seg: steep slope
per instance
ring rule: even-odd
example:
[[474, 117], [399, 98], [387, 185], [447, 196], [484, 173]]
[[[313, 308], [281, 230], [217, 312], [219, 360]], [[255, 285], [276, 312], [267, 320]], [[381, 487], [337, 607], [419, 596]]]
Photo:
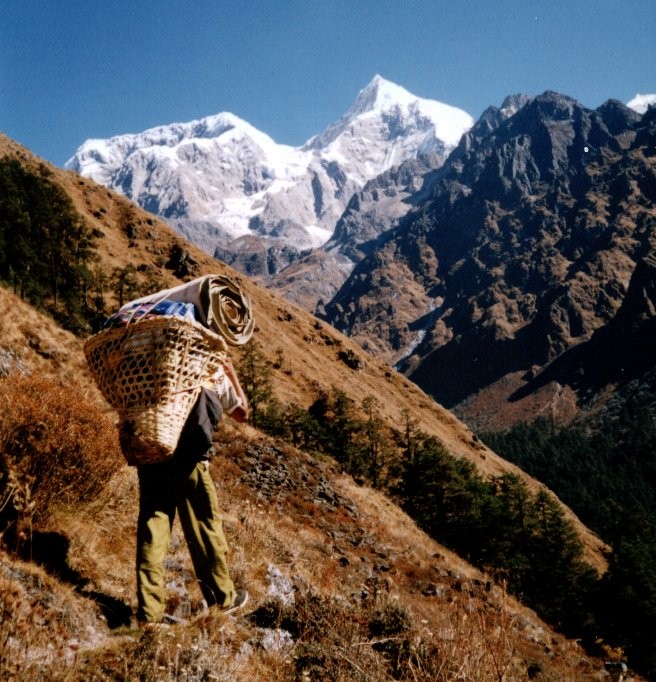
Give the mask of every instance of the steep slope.
[[[641, 116], [612, 100], [593, 112], [557, 93], [546, 93], [523, 104], [510, 118], [488, 110], [437, 174], [430, 198], [385, 237], [378, 249], [355, 268], [348, 282], [326, 308], [325, 318], [360, 341], [375, 354], [397, 364], [413, 380], [447, 406], [456, 407], [476, 426], [499, 427], [547, 409], [562, 419], [573, 416], [576, 396], [569, 384], [545, 383], [540, 391], [524, 392], [524, 403], [509, 399], [529, 380], [568, 349], [590, 339], [593, 332], [611, 321], [620, 307], [637, 262], [654, 250], [654, 111]], [[496, 410], [496, 424], [481, 422]]]
[[[421, 533], [405, 515], [378, 493], [358, 486], [328, 463], [322, 464], [250, 428], [225, 426], [218, 440], [223, 452], [214, 465], [234, 556], [235, 575], [255, 596], [255, 606], [266, 607], [281, 584], [299, 600], [291, 622], [264, 609], [245, 622], [208, 615], [199, 617], [191, 626], [149, 638], [125, 631], [112, 634], [102, 615], [122, 613], [133, 595], [133, 530], [136, 489], [134, 470], [124, 467], [100, 500], [84, 509], [59, 509], [50, 528], [69, 537], [68, 567], [88, 581], [83, 590], [45, 575], [42, 570], [2, 556], [3, 584], [12, 595], [27, 594], [42, 604], [38, 619], [18, 609], [15, 623], [35, 664], [53, 664], [54, 656], [80, 672], [80, 679], [90, 679], [99, 669], [143, 671], [147, 675], [163, 669], [181, 677], [183, 665], [200, 677], [210, 668], [234, 679], [291, 679], [290, 661], [283, 651], [266, 647], [275, 624], [302, 631], [319, 617], [329, 634], [317, 644], [318, 665], [342, 665], [343, 679], [353, 679], [358, 666], [372, 666], [370, 679], [386, 679], [390, 669], [375, 654], [376, 635], [365, 644], [354, 624], [372, 622], [394, 602], [410, 615], [401, 632], [417, 653], [414, 664], [428, 666], [428, 654], [447, 665], [467, 666], [478, 680], [497, 679], [500, 667], [522, 680], [530, 664], [553, 680], [597, 679], [602, 662], [584, 656], [576, 645], [554, 634], [528, 610], [486, 582], [486, 578]], [[437, 435], [455, 455], [471, 460], [484, 473], [520, 472], [479, 443], [467, 428], [384, 363], [366, 357], [354, 343], [301, 310], [241, 278], [253, 301], [257, 322], [256, 337], [268, 353], [283, 352], [285, 366], [274, 374], [278, 398], [308, 405], [321, 387], [337, 386], [358, 401], [369, 395], [386, 396], [380, 410], [384, 421], [398, 425], [407, 409], [425, 431]], [[67, 192], [86, 221], [104, 235], [98, 239], [99, 265], [109, 271], [131, 263], [142, 277], [157, 275], [165, 286], [177, 282], [169, 256], [183, 250], [190, 277], [213, 271], [240, 276], [185, 242], [163, 223], [88, 180], [47, 167], [10, 140], [0, 136], [0, 153], [13, 155], [28, 166], [43, 167]], [[79, 382], [87, 394], [101, 400], [84, 367], [80, 340], [68, 335], [3, 288], [3, 351], [12, 361], [4, 367], [32, 370]], [[176, 535], [171, 560], [171, 598], [182, 612], [198, 605], [188, 558]], [[586, 544], [587, 557], [597, 568], [604, 568], [600, 541], [571, 517]], [[344, 364], [337, 351], [347, 351], [365, 362], [356, 370]], [[330, 641], [331, 633], [352, 648], [345, 661]], [[297, 675], [315, 658], [296, 664]], [[130, 208], [129, 230], [124, 220]]]
[[[214, 272], [229, 274], [243, 286], [252, 300], [257, 322], [255, 337], [271, 356], [280, 348], [286, 363], [275, 374], [276, 393], [282, 402], [293, 400], [306, 405], [315, 400], [318, 387], [334, 386], [361, 402], [368, 394], [388, 397], [381, 407], [382, 416], [390, 423], [400, 423], [401, 414], [405, 409], [415, 416], [423, 429], [441, 439], [454, 454], [470, 459], [486, 473], [492, 475], [516, 469], [476, 442], [469, 429], [426, 395], [412, 383], [381, 360], [367, 356], [355, 342], [274, 293], [257, 286], [229, 267], [186, 242], [160, 219], [139, 209], [124, 198], [72, 172], [62, 171], [42, 162], [5, 136], [0, 135], [0, 154], [14, 156], [32, 168], [43, 167], [63, 187], [86, 222], [101, 233], [97, 246], [100, 262], [108, 274], [113, 270], [133, 266], [137, 276], [146, 284], [151, 278], [166, 287], [191, 278]], [[352, 369], [339, 357], [340, 351], [360, 359], [360, 369]], [[175, 270], [182, 260], [188, 272], [181, 276]], [[126, 229], [126, 212], [130, 220]]]
[[[180, 617], [191, 617], [190, 624], [146, 633], [127, 627], [134, 596], [134, 527], [137, 491], [135, 471], [126, 467], [118, 473], [96, 503], [77, 510], [59, 509], [50, 528], [70, 538], [66, 565], [83, 587], [58, 578], [33, 563], [19, 562], [0, 552], [0, 591], [16, 609], [4, 621], [5, 632], [17, 632], [22, 653], [6, 661], [11, 647], [0, 643], [0, 655], [8, 673], [20, 663], [26, 678], [78, 680], [133, 677], [199, 680], [216, 676], [240, 682], [300, 679], [305, 671], [315, 679], [380, 681], [412, 672], [412, 679], [450, 682], [462, 678], [485, 682], [497, 680], [501, 669], [512, 680], [537, 679], [577, 682], [603, 679], [603, 660], [585, 654], [578, 644], [561, 636], [480, 573], [420, 532], [411, 520], [380, 494], [357, 485], [334, 469], [245, 428], [224, 428], [219, 434], [221, 453], [211, 467], [218, 487], [234, 578], [252, 594], [250, 612], [241, 618], [203, 612], [189, 557], [176, 523], [167, 566], [169, 608]], [[40, 604], [32, 614], [22, 606], [31, 602]]]

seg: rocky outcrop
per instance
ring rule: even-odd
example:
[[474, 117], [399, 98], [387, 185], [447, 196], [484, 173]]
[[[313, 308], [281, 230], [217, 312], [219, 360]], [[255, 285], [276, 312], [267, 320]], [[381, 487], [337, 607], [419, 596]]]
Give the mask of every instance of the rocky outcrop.
[[653, 114], [640, 115], [612, 100], [593, 112], [564, 96], [549, 91], [538, 98], [517, 98], [504, 109], [487, 111], [434, 176], [429, 198], [405, 217], [353, 271], [346, 283], [325, 309], [326, 319], [357, 338], [365, 347], [394, 363], [440, 402], [454, 408], [473, 395], [503, 382], [503, 391], [490, 394], [490, 400], [506, 400], [570, 349], [590, 340], [595, 331], [609, 324], [621, 310], [636, 263], [653, 252], [656, 230]]
[[605, 387], [622, 385], [641, 378], [655, 368], [655, 361], [653, 351], [656, 334], [656, 254], [652, 253], [637, 263], [621, 306], [612, 320], [595, 331], [589, 340], [573, 347], [561, 355], [511, 396], [511, 400], [518, 400], [552, 382], [573, 387], [582, 396], [597, 396]]

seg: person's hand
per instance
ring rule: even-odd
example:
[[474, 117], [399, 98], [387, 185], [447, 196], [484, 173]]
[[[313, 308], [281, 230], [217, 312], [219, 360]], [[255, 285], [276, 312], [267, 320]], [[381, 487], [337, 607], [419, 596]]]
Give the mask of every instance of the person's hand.
[[223, 364], [225, 373], [228, 378], [231, 382], [236, 392], [242, 403], [241, 407], [245, 416], [241, 421], [245, 421], [248, 419], [250, 411], [249, 410], [248, 401], [244, 391], [241, 385], [235, 369], [230, 358], [226, 357]]
[[243, 423], [247, 421], [249, 417], [249, 409], [239, 404], [229, 415], [230, 417], [239, 423]]

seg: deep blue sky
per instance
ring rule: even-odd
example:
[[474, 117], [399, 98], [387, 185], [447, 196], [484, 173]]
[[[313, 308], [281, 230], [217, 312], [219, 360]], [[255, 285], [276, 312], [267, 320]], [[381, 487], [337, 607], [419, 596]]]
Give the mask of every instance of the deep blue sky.
[[282, 143], [298, 146], [341, 116], [377, 72], [419, 96], [458, 106], [477, 118], [488, 105], [500, 105], [506, 95], [520, 92], [535, 96], [549, 89], [568, 94], [593, 109], [611, 97], [626, 102], [638, 93], [656, 93], [656, 0], [233, 0], [0, 0], [0, 130], [47, 160], [61, 166], [86, 138], [138, 132], [157, 125], [187, 121], [228, 110]]

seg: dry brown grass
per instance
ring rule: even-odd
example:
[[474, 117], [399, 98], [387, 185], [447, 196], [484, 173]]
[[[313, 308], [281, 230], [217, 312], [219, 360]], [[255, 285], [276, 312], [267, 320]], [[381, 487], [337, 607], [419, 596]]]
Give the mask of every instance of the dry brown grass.
[[107, 627], [97, 612], [86, 599], [79, 597], [71, 587], [64, 585], [33, 564], [20, 561], [0, 552], [0, 669], [3, 680], [27, 680], [48, 679], [52, 670], [58, 666], [72, 667], [80, 649], [98, 646], [106, 637]]
[[[213, 461], [212, 470], [225, 519], [224, 526], [231, 550], [230, 562], [234, 580], [252, 593], [248, 613], [231, 617], [212, 610], [203, 613], [188, 554], [177, 522], [167, 564], [169, 611], [191, 618], [190, 624], [146, 632], [126, 627], [109, 628], [98, 603], [88, 595], [104, 595], [134, 608], [134, 541], [137, 501], [134, 469], [121, 468], [96, 499], [74, 509], [59, 509], [50, 522], [70, 539], [70, 564], [91, 583], [83, 591], [74, 591], [29, 565], [20, 564], [21, 571], [8, 571], [2, 598], [7, 605], [0, 630], [19, 634], [7, 650], [17, 665], [15, 680], [229, 680], [239, 682], [325, 680], [417, 680], [489, 682], [534, 680], [569, 682], [601, 679], [602, 662], [584, 655], [577, 646], [557, 634], [485, 576], [423, 534], [408, 517], [380, 493], [357, 485], [327, 462], [318, 462], [245, 426], [228, 426], [218, 434], [229, 443]], [[28, 590], [34, 579], [26, 578], [26, 570], [39, 576], [40, 589], [31, 599], [53, 606], [36, 625], [29, 611], [11, 608], [15, 593]], [[287, 486], [269, 493], [253, 474], [261, 460], [287, 473]], [[289, 590], [274, 590], [274, 575], [282, 576]], [[333, 502], [324, 504], [317, 496], [317, 490], [327, 491]]]
[[[0, 380], [0, 451], [6, 474], [23, 497], [29, 496], [20, 503], [29, 507], [30, 522], [40, 526], [47, 520], [55, 504], [75, 505], [93, 498], [99, 493], [122, 463], [114, 424], [97, 405], [85, 399], [76, 389], [40, 376], [11, 375]], [[11, 495], [11, 490], [3, 486], [6, 495]]]
[[[200, 596], [180, 529], [176, 523], [167, 565], [169, 610], [193, 618], [189, 624], [145, 633], [107, 620], [135, 606], [134, 550], [137, 504], [136, 472], [123, 465], [93, 500], [52, 507], [47, 526], [68, 540], [67, 565], [81, 581], [76, 587], [48, 576], [43, 570], [0, 555], [4, 572], [0, 589], [0, 654], [6, 679], [99, 680], [323, 680], [392, 679], [487, 682], [534, 680], [568, 682], [601, 679], [602, 662], [585, 656], [574, 643], [559, 636], [487, 578], [423, 534], [408, 517], [383, 496], [339, 474], [330, 462], [317, 461], [246, 426], [224, 425], [218, 436], [222, 450], [212, 467], [231, 551], [230, 561], [235, 582], [251, 591], [253, 618], [199, 612]], [[197, 264], [194, 276], [216, 271], [238, 278], [253, 298], [259, 343], [273, 356], [280, 350], [285, 360], [274, 373], [276, 395], [281, 402], [309, 406], [320, 389], [339, 388], [359, 404], [366, 396], [381, 396], [381, 415], [389, 427], [399, 427], [406, 409], [417, 420], [418, 428], [439, 438], [454, 455], [472, 460], [483, 474], [522, 473], [482, 446], [462, 423], [398, 374], [329, 327], [186, 244]], [[170, 286], [179, 282], [163, 265], [171, 245], [183, 243], [164, 223], [135, 208], [136, 237], [130, 239], [117, 226], [126, 201], [74, 174], [51, 170], [90, 225], [103, 231], [98, 252], [106, 269], [140, 264]], [[104, 407], [84, 365], [81, 341], [64, 332], [7, 291], [0, 289], [0, 301], [7, 313], [0, 324], [0, 346], [25, 369], [44, 375], [80, 381], [84, 398], [96, 403], [110, 423], [115, 416]], [[294, 604], [280, 605], [271, 590], [276, 570], [293, 587]], [[257, 474], [258, 462], [265, 461], [280, 473], [280, 483], [266, 490]], [[601, 543], [577, 522], [592, 562], [602, 566]], [[366, 362], [362, 370], [349, 369], [339, 358], [339, 350], [350, 351]], [[0, 149], [30, 159], [29, 154], [0, 135]], [[29, 610], [36, 599], [46, 610]]]

